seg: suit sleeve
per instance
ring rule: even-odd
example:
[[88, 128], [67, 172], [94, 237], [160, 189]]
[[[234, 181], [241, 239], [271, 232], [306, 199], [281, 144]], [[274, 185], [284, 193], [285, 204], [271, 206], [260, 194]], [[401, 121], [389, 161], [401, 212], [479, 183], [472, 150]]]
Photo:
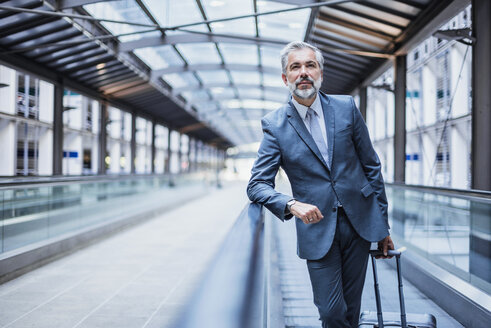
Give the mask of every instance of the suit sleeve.
[[263, 132], [263, 138], [258, 153], [258, 157], [255, 162], [251, 172], [252, 173], [247, 188], [247, 193], [249, 198], [252, 202], [256, 202], [263, 205], [281, 220], [290, 219], [292, 215], [285, 212], [286, 204], [292, 197], [280, 193], [275, 190], [275, 178], [281, 163], [281, 152], [277, 140], [274, 136], [266, 119], [263, 118], [262, 122]]
[[384, 180], [381, 171], [381, 163], [374, 149], [370, 139], [367, 127], [360, 112], [355, 105], [353, 98], [351, 98], [353, 117], [353, 139], [356, 150], [364, 171], [365, 175], [370, 183], [376, 195], [379, 204], [381, 208], [383, 217], [388, 224], [388, 205], [385, 190]]

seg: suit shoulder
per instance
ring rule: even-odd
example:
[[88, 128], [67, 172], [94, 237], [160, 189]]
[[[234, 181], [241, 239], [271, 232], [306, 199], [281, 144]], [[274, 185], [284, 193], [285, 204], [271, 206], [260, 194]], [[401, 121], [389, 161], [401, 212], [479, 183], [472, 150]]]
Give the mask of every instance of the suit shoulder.
[[328, 99], [333, 102], [335, 103], [348, 104], [349, 104], [353, 101], [354, 101], [352, 96], [350, 95], [327, 95]]
[[263, 125], [266, 123], [269, 126], [274, 126], [272, 127], [281, 126], [287, 119], [287, 110], [288, 104], [284, 104], [284, 105], [277, 109], [265, 115], [262, 119]]

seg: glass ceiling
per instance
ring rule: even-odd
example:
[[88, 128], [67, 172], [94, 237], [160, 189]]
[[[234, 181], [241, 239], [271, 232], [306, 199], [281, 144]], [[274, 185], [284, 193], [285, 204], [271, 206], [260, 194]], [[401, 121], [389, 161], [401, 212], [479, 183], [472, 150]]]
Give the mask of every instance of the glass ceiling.
[[[288, 91], [281, 79], [281, 69], [279, 61], [279, 52], [284, 44], [290, 41], [304, 39], [311, 9], [304, 9], [261, 16], [206, 23], [169, 30], [165, 29], [200, 22], [254, 14], [256, 8], [258, 13], [291, 8], [295, 6], [273, 1], [248, 0], [143, 0], [138, 2], [134, 0], [121, 0], [84, 5], [84, 9], [94, 17], [142, 23], [151, 25], [157, 22], [162, 30], [149, 27], [104, 22], [100, 23], [114, 35], [141, 32], [136, 34], [117, 37], [121, 43], [140, 40], [163, 35], [176, 38], [172, 44], [162, 44], [132, 48], [132, 52], [137, 56], [153, 71], [164, 70], [157, 78], [161, 78], [171, 87], [174, 94], [183, 98], [197, 111], [200, 117], [205, 117], [210, 125], [215, 127], [235, 144], [242, 144], [256, 141], [257, 134], [261, 132], [257, 110], [260, 109], [265, 115], [269, 111], [278, 108], [288, 98]], [[254, 38], [276, 40], [268, 45], [260, 44]], [[204, 36], [201, 41], [187, 40], [189, 36], [200, 36]], [[255, 111], [253, 115], [248, 116], [248, 111]], [[244, 115], [236, 115], [237, 110]]]

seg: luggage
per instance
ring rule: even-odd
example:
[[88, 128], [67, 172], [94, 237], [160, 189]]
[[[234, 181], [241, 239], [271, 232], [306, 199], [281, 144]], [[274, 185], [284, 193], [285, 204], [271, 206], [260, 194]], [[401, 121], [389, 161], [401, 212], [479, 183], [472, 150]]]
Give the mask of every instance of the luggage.
[[365, 311], [360, 315], [359, 328], [367, 325], [378, 328], [389, 327], [395, 327], [412, 328], [416, 327], [427, 328], [436, 328], [436, 318], [430, 314], [406, 314], [405, 309], [403, 289], [400, 260], [401, 255], [401, 251], [393, 250], [388, 250], [388, 255], [394, 256], [396, 260], [399, 290], [400, 313], [394, 312], [382, 312], [382, 308], [377, 273], [375, 256], [383, 254], [380, 250], [371, 250], [370, 252], [372, 263], [377, 312], [371, 311]]

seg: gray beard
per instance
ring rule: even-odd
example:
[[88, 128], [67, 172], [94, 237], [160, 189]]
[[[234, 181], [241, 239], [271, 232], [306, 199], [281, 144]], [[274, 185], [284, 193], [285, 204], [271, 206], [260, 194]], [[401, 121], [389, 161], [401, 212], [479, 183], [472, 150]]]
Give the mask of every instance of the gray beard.
[[311, 88], [307, 89], [298, 89], [296, 83], [297, 85], [297, 81], [299, 82], [300, 78], [296, 81], [292, 83], [288, 82], [288, 87], [292, 95], [294, 95], [301, 99], [309, 99], [313, 98], [320, 88], [322, 82], [320, 78], [318, 80], [314, 80], [313, 82], [313, 86]]

